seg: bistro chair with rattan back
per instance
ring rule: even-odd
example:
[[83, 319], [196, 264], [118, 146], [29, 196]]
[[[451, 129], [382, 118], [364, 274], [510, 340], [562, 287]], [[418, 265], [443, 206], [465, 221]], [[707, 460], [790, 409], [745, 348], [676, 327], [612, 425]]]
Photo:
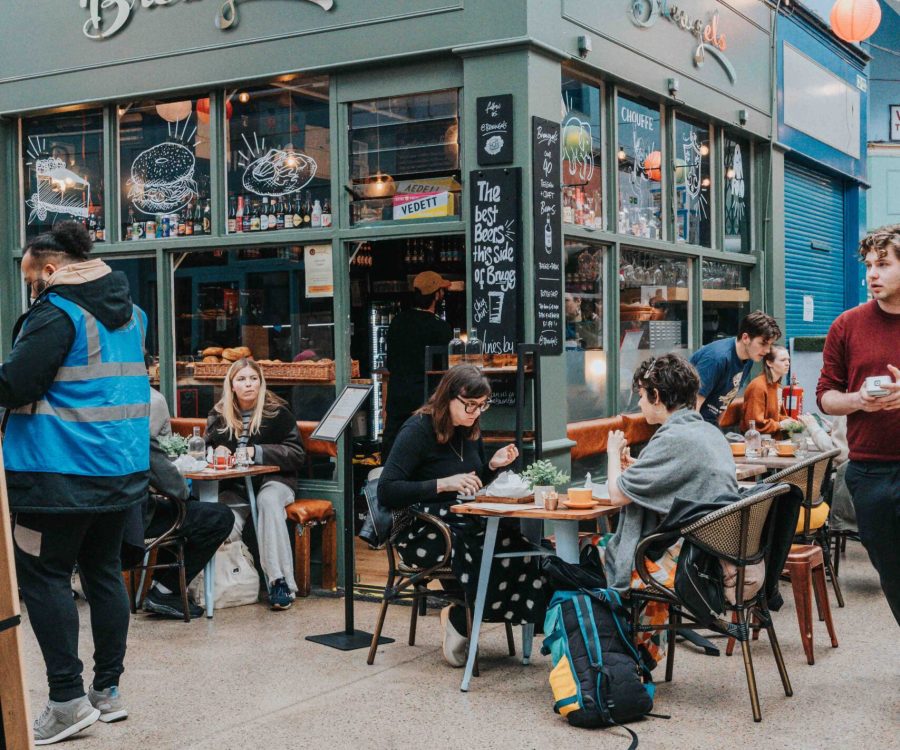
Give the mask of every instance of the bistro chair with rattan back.
[[[149, 587], [150, 579], [154, 570], [172, 568], [178, 568], [184, 622], [190, 622], [187, 584], [185, 572], [184, 538], [182, 531], [187, 513], [187, 501], [151, 488], [150, 502], [170, 501], [175, 511], [175, 519], [170, 527], [157, 537], [145, 543], [145, 550], [142, 563], [129, 569], [130, 600], [132, 613], [136, 613]], [[163, 563], [158, 562], [158, 552], [164, 549], [170, 550], [175, 558], [175, 562]]]
[[[641, 608], [650, 600], [668, 604], [670, 612], [668, 626], [669, 644], [666, 668], [666, 681], [671, 681], [675, 646], [675, 634], [684, 622], [699, 624], [675, 591], [654, 579], [648, 570], [648, 550], [672, 545], [679, 537], [697, 545], [705, 551], [734, 565], [737, 569], [735, 593], [735, 604], [725, 603], [725, 611], [711, 623], [702, 626], [724, 635], [734, 635], [741, 643], [744, 665], [754, 720], [761, 721], [761, 715], [754, 669], [750, 649], [750, 618], [755, 616], [767, 631], [786, 696], [792, 696], [792, 689], [766, 602], [765, 587], [745, 601], [745, 568], [768, 558], [774, 525], [767, 524], [776, 499], [790, 491], [788, 484], [769, 486], [728, 506], [715, 511], [692, 523], [676, 530], [648, 535], [639, 543], [635, 557], [635, 567], [646, 588], [629, 591], [634, 632], [645, 629], [638, 625]], [[724, 618], [729, 611], [735, 615], [736, 625], [730, 623]]]
[[[467, 629], [471, 633], [472, 621], [472, 611], [470, 603], [441, 589], [430, 589], [431, 582], [455, 581], [456, 577], [451, 568], [452, 541], [449, 526], [436, 516], [410, 508], [393, 514], [394, 520], [391, 536], [385, 545], [388, 561], [388, 577], [367, 660], [368, 665], [373, 665], [388, 607], [392, 602], [411, 601], [410, 629], [408, 643], [414, 647], [418, 615], [426, 615], [427, 600], [431, 598], [445, 605], [451, 604], [461, 606], [465, 609], [467, 617]], [[444, 543], [444, 552], [441, 558], [435, 565], [425, 568], [407, 565], [402, 560], [396, 550], [395, 540], [413, 521], [419, 521], [433, 526]], [[507, 622], [505, 627], [510, 656], [516, 654], [511, 625]]]
[[803, 492], [803, 499], [795, 536], [798, 542], [805, 544], [814, 543], [821, 547], [826, 569], [831, 580], [838, 606], [845, 607], [840, 585], [830, 552], [830, 541], [827, 528], [828, 506], [825, 501], [828, 483], [832, 480], [832, 467], [834, 459], [840, 454], [839, 448], [828, 451], [812, 455], [764, 479], [764, 484], [775, 484], [784, 483], [796, 486]]

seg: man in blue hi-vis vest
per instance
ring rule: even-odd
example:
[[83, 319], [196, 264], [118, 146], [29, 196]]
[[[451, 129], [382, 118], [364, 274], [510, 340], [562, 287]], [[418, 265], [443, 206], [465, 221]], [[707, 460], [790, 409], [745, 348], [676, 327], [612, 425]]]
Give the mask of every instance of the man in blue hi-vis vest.
[[[82, 225], [67, 221], [31, 241], [25, 248], [21, 268], [33, 304], [15, 325], [13, 350], [0, 368], [0, 406], [7, 408], [3, 448], [11, 510], [14, 515], [13, 539], [18, 580], [28, 616], [44, 656], [49, 685], [49, 702], [34, 724], [35, 745], [53, 744], [86, 728], [97, 721], [117, 721], [128, 715], [117, 688], [123, 669], [130, 610], [121, 570], [120, 551], [128, 510], [147, 497], [149, 458], [149, 382], [143, 359], [143, 341], [148, 317], [131, 300], [126, 277], [90, 255], [93, 243]], [[94, 647], [94, 678], [86, 696], [78, 652], [78, 616], [71, 592], [71, 575], [77, 563], [89, 601]]]

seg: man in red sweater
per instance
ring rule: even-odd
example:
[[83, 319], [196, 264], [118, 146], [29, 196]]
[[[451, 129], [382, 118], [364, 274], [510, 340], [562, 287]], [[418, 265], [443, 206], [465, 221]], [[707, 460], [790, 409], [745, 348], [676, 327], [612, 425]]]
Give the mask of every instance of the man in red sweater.
[[[850, 460], [846, 474], [846, 483], [852, 495], [857, 514], [860, 538], [880, 576], [881, 586], [896, 619], [900, 625], [900, 368], [900, 225], [892, 225], [870, 234], [861, 241], [859, 253], [866, 267], [866, 280], [873, 300], [840, 314], [831, 326], [825, 344], [822, 369], [817, 387], [817, 399], [820, 409], [827, 414], [848, 416], [847, 426]], [[867, 392], [865, 378], [877, 375], [890, 375], [894, 382], [883, 386], [888, 395], [875, 396]]]

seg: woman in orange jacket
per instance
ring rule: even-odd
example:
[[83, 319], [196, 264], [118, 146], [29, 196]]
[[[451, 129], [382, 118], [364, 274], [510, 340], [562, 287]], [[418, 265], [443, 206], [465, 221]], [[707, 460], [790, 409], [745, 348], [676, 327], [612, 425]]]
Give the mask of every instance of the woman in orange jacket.
[[776, 435], [796, 421], [788, 417], [781, 400], [780, 383], [790, 368], [790, 356], [788, 350], [781, 346], [773, 346], [763, 360], [764, 372], [752, 380], [745, 388], [741, 432], [747, 432], [751, 420], [755, 421], [756, 428], [761, 434]]

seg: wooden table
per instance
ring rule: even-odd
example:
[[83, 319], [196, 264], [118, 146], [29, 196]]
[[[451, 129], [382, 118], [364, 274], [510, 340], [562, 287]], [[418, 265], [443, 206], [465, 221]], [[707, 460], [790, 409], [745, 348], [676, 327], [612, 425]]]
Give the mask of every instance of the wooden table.
[[[561, 559], [576, 565], [579, 561], [578, 524], [582, 521], [593, 520], [618, 513], [619, 506], [599, 505], [587, 510], [573, 510], [561, 508], [552, 511], [530, 505], [500, 505], [488, 503], [468, 503], [450, 507], [451, 511], [459, 514], [481, 516], [486, 518], [486, 527], [467, 662], [461, 684], [461, 691], [468, 691], [477, 652], [477, 647], [486, 599], [488, 584], [494, 559], [541, 556], [551, 554], [536, 545], [534, 551], [495, 553], [496, 540], [500, 519], [505, 518], [517, 518], [527, 522], [551, 521], [554, 529], [556, 552]], [[523, 663], [527, 664], [530, 658], [533, 635], [533, 624], [523, 625]], [[540, 541], [540, 531], [537, 531], [538, 539], [533, 541]], [[566, 495], [560, 495], [561, 502]]]
[[[246, 486], [251, 512], [252, 521], [256, 530], [257, 518], [256, 498], [251, 479], [256, 476], [279, 472], [281, 468], [271, 465], [252, 465], [246, 468], [221, 470], [210, 469], [184, 474], [185, 478], [193, 480], [196, 485], [198, 499], [203, 502], [218, 502], [219, 496], [219, 481], [229, 479], [245, 479]], [[204, 594], [207, 618], [212, 618], [214, 609], [214, 574], [215, 568], [213, 556], [205, 567], [204, 576]]]
[[764, 465], [756, 463], [751, 464], [747, 463], [742, 463], [737, 465], [736, 466], [736, 477], [739, 482], [748, 479], [766, 474], [769, 469]]

